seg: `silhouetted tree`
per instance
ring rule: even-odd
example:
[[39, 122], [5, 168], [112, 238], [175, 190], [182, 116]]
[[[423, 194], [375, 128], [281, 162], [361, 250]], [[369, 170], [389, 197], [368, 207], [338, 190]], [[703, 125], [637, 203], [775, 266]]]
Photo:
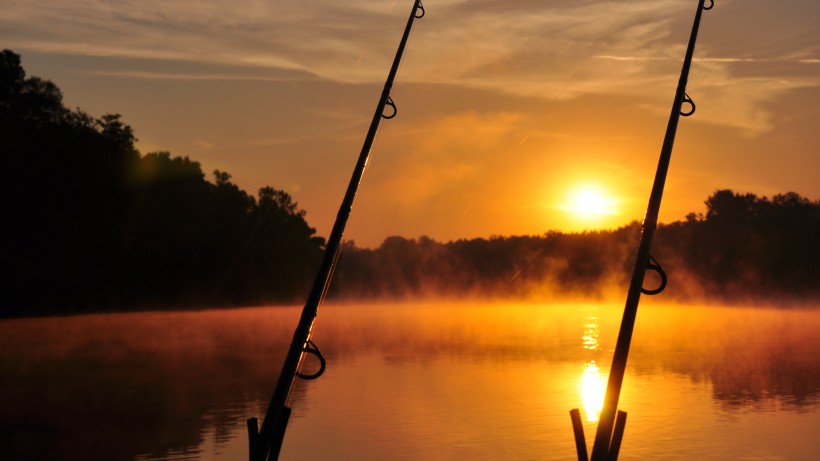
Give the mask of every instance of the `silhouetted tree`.
[[7, 216], [0, 245], [4, 300], [1, 316], [72, 312], [98, 309], [197, 306], [291, 300], [311, 279], [325, 242], [305, 223], [304, 214], [285, 192], [268, 187], [261, 190], [259, 202], [230, 182], [231, 175], [215, 170], [213, 183], [207, 181], [198, 163], [186, 157], [175, 157], [166, 151], [140, 156], [132, 128], [123, 122], [119, 114], [108, 114], [97, 119], [83, 112], [64, 107], [59, 87], [38, 77], [26, 77], [18, 55], [6, 49], [0, 55], [0, 166], [7, 175], [0, 185], [0, 202]]
[[11, 274], [6, 292], [10, 306], [54, 306], [58, 304], [74, 308], [103, 302], [110, 297], [119, 251], [115, 235], [121, 224], [125, 196], [121, 185], [127, 169], [137, 156], [130, 130], [113, 131], [107, 128], [119, 123], [117, 115], [98, 121], [79, 111], [74, 112], [62, 106], [62, 93], [53, 83], [34, 77], [26, 77], [18, 55], [4, 49], [0, 63], [0, 81], [4, 84], [0, 106], [0, 138], [3, 142], [2, 167], [8, 174], [0, 189], [0, 197], [10, 222], [4, 228], [2, 251], [6, 274]]

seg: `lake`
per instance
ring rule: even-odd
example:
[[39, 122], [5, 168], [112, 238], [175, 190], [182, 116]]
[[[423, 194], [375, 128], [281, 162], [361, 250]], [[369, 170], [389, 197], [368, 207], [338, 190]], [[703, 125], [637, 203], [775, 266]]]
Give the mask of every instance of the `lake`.
[[[322, 305], [313, 336], [328, 361], [326, 373], [316, 381], [299, 381], [290, 404], [293, 409], [280, 460], [577, 460], [569, 410], [580, 408], [589, 446], [594, 435], [597, 413], [616, 340], [623, 304], [459, 303]], [[264, 414], [302, 306], [100, 315], [0, 321], [0, 455], [3, 460], [246, 460], [248, 455], [245, 419]], [[619, 406], [628, 416], [620, 460], [816, 460], [820, 445], [820, 305], [813, 309], [660, 305], [645, 298], [640, 308]]]

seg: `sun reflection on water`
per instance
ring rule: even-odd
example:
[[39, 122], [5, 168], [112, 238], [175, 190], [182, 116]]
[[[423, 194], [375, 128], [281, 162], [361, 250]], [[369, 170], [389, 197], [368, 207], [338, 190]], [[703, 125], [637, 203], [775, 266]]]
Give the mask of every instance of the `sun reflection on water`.
[[600, 328], [598, 318], [593, 316], [594, 317], [588, 317], [584, 325], [583, 344], [583, 348], [589, 350], [596, 351], [600, 350], [598, 338], [600, 334]]
[[[605, 384], [599, 368], [595, 360], [588, 360], [585, 364], [580, 383], [580, 391], [586, 417], [587, 421], [592, 422], [598, 421], [603, 402], [605, 390]], [[585, 318], [583, 328], [582, 345], [585, 350], [596, 352], [602, 350], [599, 342], [600, 330], [600, 325], [598, 316], [591, 315]]]
[[585, 365], [580, 385], [581, 395], [586, 415], [587, 421], [593, 422], [598, 421], [599, 416], [602, 408], [605, 388], [603, 377], [601, 375], [600, 370], [594, 360]]

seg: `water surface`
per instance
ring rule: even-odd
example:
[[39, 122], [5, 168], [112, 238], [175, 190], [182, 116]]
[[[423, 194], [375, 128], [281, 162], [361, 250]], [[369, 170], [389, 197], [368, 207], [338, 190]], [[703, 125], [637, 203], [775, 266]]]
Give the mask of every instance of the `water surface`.
[[[420, 303], [322, 306], [313, 337], [328, 360], [328, 370], [320, 380], [299, 383], [292, 400], [293, 413], [280, 460], [571, 460], [576, 458], [568, 411], [580, 407], [588, 440], [594, 435], [596, 410], [614, 349], [622, 307], [617, 304], [456, 304]], [[246, 417], [263, 415], [301, 307], [271, 307], [249, 309], [103, 315], [2, 321], [0, 327], [0, 443], [6, 460], [64, 459], [71, 460], [247, 460]], [[620, 459], [711, 460], [816, 460], [820, 412], [820, 310], [643, 305], [640, 309], [619, 407], [629, 413]]]

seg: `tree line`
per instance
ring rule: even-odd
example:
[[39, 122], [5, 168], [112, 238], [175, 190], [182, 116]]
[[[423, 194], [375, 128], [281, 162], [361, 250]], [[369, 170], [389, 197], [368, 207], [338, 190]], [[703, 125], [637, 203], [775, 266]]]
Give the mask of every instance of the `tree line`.
[[[254, 197], [233, 184], [229, 172], [213, 171], [209, 181], [198, 162], [166, 152], [139, 153], [133, 131], [116, 113], [97, 118], [63, 104], [61, 90], [51, 81], [26, 76], [18, 54], [5, 49], [0, 56], [0, 167], [7, 175], [0, 183], [0, 201], [5, 216], [0, 243], [3, 300], [0, 317], [94, 311], [248, 305], [304, 301], [326, 243], [305, 220], [306, 214], [285, 191], [265, 186]], [[626, 291], [641, 227], [635, 222], [616, 230], [470, 239], [442, 242], [427, 238], [388, 237], [377, 249], [358, 248], [353, 241], [344, 243], [329, 295], [338, 299], [437, 296], [599, 298]], [[820, 232], [820, 203], [790, 192], [769, 198], [720, 189], [706, 200], [707, 213], [658, 227], [652, 253], [671, 278], [665, 296], [679, 300], [710, 298], [726, 301], [820, 295], [820, 248], [815, 241]]]
[[[387, 238], [377, 249], [362, 249], [349, 242], [342, 251], [331, 295], [349, 298], [399, 298], [426, 295], [450, 297], [476, 296], [481, 298], [602, 299], [625, 296], [633, 269], [641, 228], [640, 222], [634, 222], [619, 229], [568, 234], [552, 232], [539, 236], [498, 237], [438, 242], [427, 237], [411, 239], [396, 236]], [[812, 201], [793, 192], [776, 195], [771, 198], [719, 189], [706, 200], [706, 215], [690, 214], [682, 221], [658, 225], [651, 253], [668, 276], [668, 284], [662, 295], [668, 301], [711, 301], [728, 303], [768, 302], [791, 303], [820, 297], [820, 201]], [[660, 280], [654, 272], [648, 270], [644, 287], [651, 290], [659, 286]]]
[[51, 81], [26, 76], [19, 55], [6, 49], [0, 55], [0, 170], [7, 174], [0, 183], [0, 201], [5, 216], [0, 243], [3, 300], [0, 316], [79, 312], [103, 309], [133, 309], [231, 305], [294, 301], [306, 291], [323, 252], [324, 242], [307, 223], [303, 212], [286, 192], [265, 186], [255, 198], [232, 183], [230, 173], [215, 171], [209, 182], [198, 163], [186, 157], [176, 157], [165, 151], [141, 155], [135, 147], [135, 134], [117, 113], [96, 118], [63, 105], [61, 90]]

